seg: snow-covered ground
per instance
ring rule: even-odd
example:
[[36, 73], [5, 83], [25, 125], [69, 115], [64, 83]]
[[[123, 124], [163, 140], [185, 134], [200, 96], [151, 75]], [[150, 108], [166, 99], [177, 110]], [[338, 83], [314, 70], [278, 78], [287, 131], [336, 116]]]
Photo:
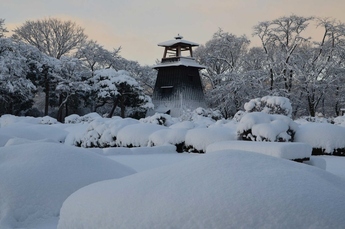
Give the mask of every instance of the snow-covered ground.
[[[67, 228], [328, 228], [344, 228], [345, 218], [341, 215], [345, 210], [345, 157], [325, 156], [311, 157], [310, 165], [287, 160], [300, 156], [309, 156], [311, 146], [320, 146], [326, 137], [325, 145], [328, 149], [345, 147], [345, 136], [342, 122], [338, 126], [303, 124], [297, 124], [296, 133], [299, 143], [240, 142], [236, 140], [237, 122], [222, 120], [216, 122], [206, 118], [199, 117], [191, 121], [182, 121], [170, 120], [166, 126], [158, 126], [153, 122], [117, 118], [104, 119], [96, 115], [81, 118], [73, 115], [68, 123], [62, 124], [49, 117], [40, 118], [20, 117], [5, 115], [0, 118], [0, 228], [62, 229]], [[206, 154], [184, 153], [176, 153], [174, 144], [179, 143], [184, 140], [198, 149], [203, 150]], [[76, 144], [86, 147], [99, 145], [108, 146], [112, 144], [142, 146], [135, 148], [116, 147], [104, 148], [91, 148], [75, 147]], [[280, 127], [275, 123], [264, 130], [279, 134]], [[261, 123], [256, 119], [255, 125]]]

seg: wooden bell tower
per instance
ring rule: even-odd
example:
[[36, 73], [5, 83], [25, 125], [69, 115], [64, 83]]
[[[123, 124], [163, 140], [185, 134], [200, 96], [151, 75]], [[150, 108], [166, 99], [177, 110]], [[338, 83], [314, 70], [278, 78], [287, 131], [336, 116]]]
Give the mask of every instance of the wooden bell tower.
[[179, 34], [175, 39], [160, 43], [157, 45], [165, 48], [164, 51], [163, 57], [160, 63], [153, 67], [158, 71], [157, 79], [155, 85], [152, 100], [155, 107], [153, 112], [152, 110], [149, 115], [156, 113], [165, 113], [169, 114], [173, 117], [178, 117], [182, 115], [184, 110], [193, 110], [199, 107], [207, 108], [204, 97], [203, 89], [200, 77], [199, 70], [204, 69], [205, 67], [197, 63], [193, 56], [192, 47], [200, 46], [196, 43], [185, 40]]

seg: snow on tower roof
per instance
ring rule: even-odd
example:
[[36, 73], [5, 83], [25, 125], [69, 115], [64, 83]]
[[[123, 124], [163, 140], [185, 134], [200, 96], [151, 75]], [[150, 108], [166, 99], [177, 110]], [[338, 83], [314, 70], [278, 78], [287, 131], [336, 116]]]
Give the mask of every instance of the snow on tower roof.
[[178, 66], [195, 67], [202, 69], [204, 69], [207, 67], [199, 64], [198, 64], [194, 58], [186, 57], [180, 57], [178, 58], [172, 58], [171, 57], [172, 61], [167, 61], [160, 63], [157, 64], [152, 67], [154, 68], [165, 67]]
[[199, 44], [197, 43], [186, 40], [184, 40], [182, 36], [179, 35], [175, 37], [175, 40], [171, 40], [159, 43], [158, 42], [158, 46], [166, 47], [173, 46], [180, 43], [183, 44], [189, 45], [192, 46], [199, 46]]

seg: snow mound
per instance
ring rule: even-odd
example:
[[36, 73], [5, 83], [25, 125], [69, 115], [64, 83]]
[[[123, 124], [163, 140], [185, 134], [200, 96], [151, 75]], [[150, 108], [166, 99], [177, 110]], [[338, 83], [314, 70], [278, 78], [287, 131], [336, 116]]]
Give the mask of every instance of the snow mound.
[[101, 148], [94, 148], [90, 149], [90, 151], [103, 155], [109, 156], [118, 155], [149, 155], [154, 154], [152, 155], [159, 154], [169, 154], [173, 153], [176, 154], [176, 146], [167, 144], [167, 145], [162, 146], [144, 147], [135, 147], [131, 148], [123, 147], [114, 147], [99, 149]]
[[297, 159], [311, 158], [312, 149], [309, 144], [302, 143], [270, 142], [262, 142], [240, 141], [222, 141], [224, 142], [219, 142], [209, 145], [206, 149], [206, 153], [216, 152], [222, 150], [242, 150], [254, 152], [276, 157], [281, 158], [292, 160]]
[[193, 122], [191, 121], [180, 121], [182, 122], [177, 122], [174, 124], [168, 127], [172, 129], [178, 128], [187, 129], [193, 129], [195, 126]]
[[56, 124], [58, 123], [56, 119], [49, 116], [39, 117], [32, 117], [26, 116], [24, 117], [20, 116], [16, 116], [8, 114], [7, 114], [0, 116], [0, 127], [4, 127], [16, 123], [25, 124], [23, 123], [30, 124], [45, 124], [49, 125]]
[[295, 135], [295, 142], [302, 142], [310, 144], [314, 148], [319, 148], [323, 149], [325, 153], [332, 154], [337, 149], [345, 148], [345, 128], [340, 126], [335, 125], [326, 123], [310, 123], [301, 125]]
[[0, 228], [9, 228], [26, 227], [40, 220], [59, 216], [59, 211], [65, 199], [74, 192], [82, 187], [101, 180], [119, 178], [136, 172], [128, 167], [114, 161], [87, 151], [87, 150], [56, 143], [46, 143], [40, 142], [27, 145], [17, 145], [0, 148]]
[[244, 151], [221, 151], [210, 154], [200, 155], [171, 165], [145, 171], [121, 179], [99, 182], [85, 187], [72, 194], [64, 203], [61, 209], [58, 229], [93, 228], [179, 228], [183, 229], [202, 228], [343, 228], [345, 221], [343, 214], [345, 210], [345, 184], [344, 180], [320, 169], [310, 166]]
[[213, 143], [218, 142], [230, 140], [234, 140], [237, 138], [236, 133], [231, 130], [230, 128], [222, 127], [213, 127], [211, 128], [198, 128], [192, 129], [187, 131], [185, 139], [185, 144], [187, 148], [192, 151], [205, 152], [207, 146]]
[[159, 125], [146, 123], [137, 123], [139, 124], [128, 125], [122, 128], [118, 133], [116, 142], [118, 146], [123, 147], [130, 147], [128, 146], [137, 147], [148, 146], [149, 138], [150, 135], [156, 131], [167, 128], [167, 127]]
[[64, 142], [66, 137], [68, 134], [68, 132], [62, 129], [55, 127], [51, 125], [33, 124], [25, 122], [21, 123], [22, 122], [17, 122], [12, 124], [11, 124], [4, 127], [0, 128], [0, 135], [6, 135], [11, 137], [12, 138], [19, 138], [31, 140], [45, 140], [43, 139], [51, 140], [57, 142]]
[[326, 170], [327, 166], [327, 163], [325, 159], [320, 157], [321, 156], [311, 156], [309, 161], [304, 161], [303, 163], [310, 165], [315, 166], [321, 169]]

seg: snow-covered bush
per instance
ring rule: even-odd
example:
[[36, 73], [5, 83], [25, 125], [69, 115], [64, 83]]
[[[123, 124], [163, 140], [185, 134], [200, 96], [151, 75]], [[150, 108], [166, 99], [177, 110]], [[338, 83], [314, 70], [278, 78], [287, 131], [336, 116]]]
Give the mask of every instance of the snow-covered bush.
[[315, 116], [317, 117], [306, 116], [302, 116], [304, 117], [300, 117], [294, 121], [299, 124], [312, 123], [333, 123], [333, 120], [330, 118], [321, 117]]
[[143, 147], [148, 146], [149, 140], [149, 136], [156, 131], [167, 128], [167, 127], [160, 125], [145, 123], [136, 123], [138, 124], [128, 125], [124, 127], [118, 132], [117, 137], [116, 144], [121, 147]]
[[197, 121], [201, 119], [209, 119], [213, 121], [216, 121], [222, 118], [221, 112], [217, 110], [209, 109], [207, 109], [200, 107], [192, 111], [188, 110], [183, 112], [183, 113], [180, 118], [181, 121], [187, 121], [185, 120], [193, 121]]
[[167, 114], [160, 113], [156, 113], [152, 116], [151, 116], [144, 118], [140, 119], [139, 121], [143, 123], [148, 123], [155, 124], [159, 125], [168, 126], [172, 125], [174, 122], [171, 116]]
[[247, 112], [243, 111], [239, 110], [241, 111], [236, 112], [233, 118], [235, 121], [239, 122], [246, 113], [247, 115]]
[[188, 130], [189, 129], [177, 128], [168, 128], [166, 129], [158, 130], [152, 133], [149, 137], [149, 141], [148, 145], [151, 146], [160, 146], [164, 145], [171, 144], [176, 146], [176, 151], [179, 152], [183, 152], [183, 149], [185, 145], [185, 136]]
[[284, 115], [274, 115], [261, 112], [251, 112], [253, 113], [248, 113], [243, 116], [238, 125], [237, 128], [238, 139], [242, 140], [259, 141], [282, 142], [293, 141], [295, 133], [299, 126], [292, 120], [288, 117]]
[[343, 116], [339, 116], [333, 119], [334, 124], [337, 125], [344, 127], [345, 127], [345, 115]]
[[38, 123], [43, 124], [49, 124], [47, 125], [57, 124], [58, 122], [56, 119], [49, 116], [45, 116], [41, 118], [40, 117], [40, 122]]
[[336, 125], [327, 123], [307, 123], [300, 126], [298, 130], [295, 135], [295, 142], [302, 142], [310, 144], [313, 148], [313, 155], [331, 154], [336, 155], [340, 155], [345, 156], [345, 128], [341, 126]]
[[246, 103], [245, 102], [244, 108], [246, 112], [262, 112], [270, 114], [280, 114], [285, 115], [290, 117], [292, 112], [292, 108], [290, 100], [288, 98], [277, 96], [265, 96], [265, 97], [253, 99]]
[[236, 140], [236, 133], [231, 130], [230, 128], [222, 127], [212, 127], [210, 128], [195, 128], [188, 131], [185, 138], [186, 151], [191, 152], [195, 152], [202, 153], [206, 152], [206, 150], [207, 146], [213, 143], [223, 141], [232, 140]]
[[80, 116], [76, 114], [68, 115], [70, 116], [65, 117], [65, 123], [71, 124], [80, 123], [89, 123], [96, 119], [102, 118], [101, 117], [98, 113], [92, 112], [94, 113], [90, 113], [83, 116]]
[[[138, 120], [127, 118], [123, 119], [119, 117], [115, 117], [111, 118], [103, 118], [97, 119], [89, 123], [89, 124], [85, 133], [81, 135], [77, 133], [74, 137], [73, 144], [77, 146], [88, 148], [99, 147], [99, 148], [112, 147], [116, 147], [116, 141], [119, 130], [128, 125], [138, 123]], [[71, 136], [68, 137], [71, 138]]]

